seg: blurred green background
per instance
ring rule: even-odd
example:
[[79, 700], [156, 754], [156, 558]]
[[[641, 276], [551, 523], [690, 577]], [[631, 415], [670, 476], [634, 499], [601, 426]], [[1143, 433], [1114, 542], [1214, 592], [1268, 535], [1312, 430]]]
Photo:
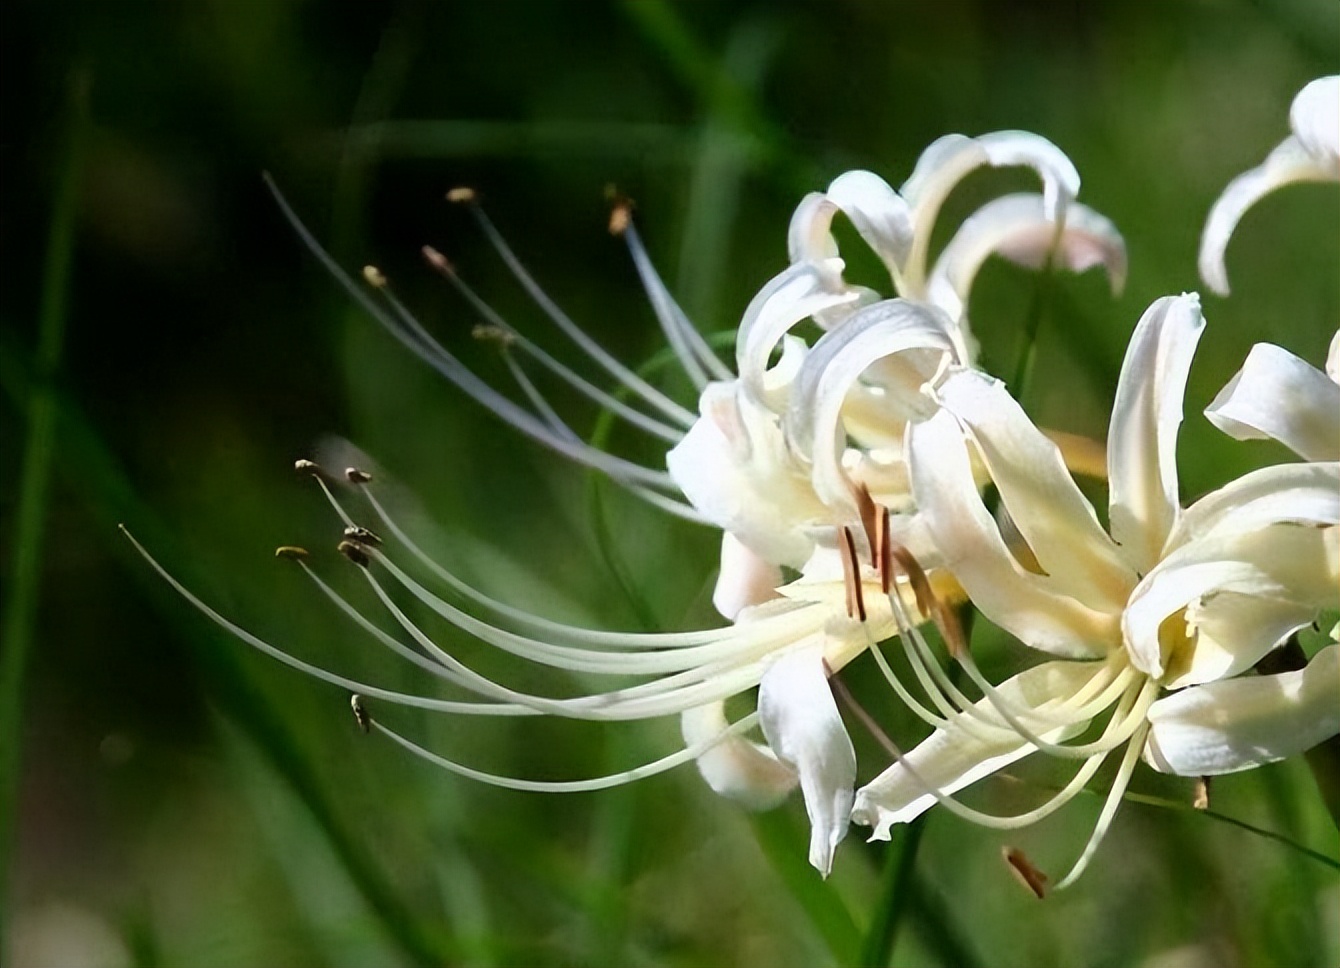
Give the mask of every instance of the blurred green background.
[[[1008, 841], [1053, 872], [1077, 856], [1102, 801], [1095, 795], [1008, 839], [932, 811], [918, 847], [845, 842], [827, 884], [807, 868], [801, 802], [756, 817], [712, 795], [691, 768], [604, 793], [559, 796], [503, 792], [441, 773], [354, 729], [345, 696], [228, 640], [162, 585], [115, 530], [122, 520], [206, 600], [247, 627], [320, 664], [411, 691], [430, 687], [373, 646], [270, 553], [288, 542], [312, 547], [320, 572], [358, 594], [333, 547], [339, 529], [316, 490], [289, 470], [331, 434], [363, 447], [421, 510], [426, 545], [492, 594], [543, 614], [607, 628], [694, 628], [712, 622], [713, 535], [655, 513], [518, 437], [431, 373], [356, 310], [300, 246], [261, 184], [267, 170], [346, 266], [377, 262], [433, 331], [501, 385], [505, 370], [469, 337], [470, 310], [418, 262], [418, 246], [434, 243], [514, 322], [576, 364], [444, 191], [467, 183], [568, 313], [631, 365], [649, 360], [662, 341], [622, 246], [605, 231], [607, 183], [632, 195], [652, 256], [703, 331], [729, 331], [754, 291], [784, 265], [786, 219], [800, 197], [849, 167], [869, 167], [897, 185], [935, 136], [1024, 127], [1056, 141], [1082, 172], [1082, 199], [1117, 222], [1130, 247], [1131, 283], [1114, 301], [1096, 273], [1057, 279], [1047, 299], [1027, 407], [1041, 423], [1101, 437], [1127, 334], [1153, 297], [1196, 288], [1196, 240], [1215, 195], [1285, 136], [1288, 102], [1305, 81], [1340, 68], [1340, 7], [1329, 0], [1087, 2], [415, 2], [411, 0], [15, 0], [4, 13], [3, 259], [0, 532], [5, 624], [0, 766], [5, 826], [4, 962], [15, 965], [822, 964], [888, 960], [904, 965], [1314, 965], [1340, 962], [1340, 877], [1289, 842], [1336, 858], [1340, 840], [1301, 761], [1216, 781], [1211, 816], [1186, 811], [1190, 786], [1139, 771], [1128, 802], [1096, 861], [1075, 889], [1039, 902], [1012, 880], [999, 850]], [[1258, 339], [1271, 339], [1319, 363], [1339, 315], [1335, 186], [1304, 186], [1273, 197], [1247, 216], [1228, 256], [1234, 297], [1204, 299], [1209, 326], [1194, 367], [1180, 454], [1187, 499], [1284, 452], [1223, 439], [1198, 413]], [[543, 721], [463, 721], [390, 710], [388, 720], [428, 745], [479, 767], [534, 778], [582, 777], [625, 767], [675, 748], [677, 722], [614, 728]], [[971, 309], [989, 368], [1010, 374], [1039, 281], [1027, 272], [991, 263]], [[533, 689], [575, 688], [488, 655], [482, 646], [433, 626], [453, 652]], [[896, 737], [916, 738], [864, 659], [844, 677]], [[953, 197], [946, 221], [1031, 179], [1015, 172], [976, 175]], [[983, 785], [976, 802], [1009, 809], [1055, 778], [1043, 770]], [[1027, 657], [988, 637], [983, 661], [1003, 673]], [[864, 780], [887, 765], [877, 746], [857, 736]], [[560, 394], [561, 407], [585, 433], [596, 416]], [[657, 450], [629, 436], [619, 451], [655, 463]]]

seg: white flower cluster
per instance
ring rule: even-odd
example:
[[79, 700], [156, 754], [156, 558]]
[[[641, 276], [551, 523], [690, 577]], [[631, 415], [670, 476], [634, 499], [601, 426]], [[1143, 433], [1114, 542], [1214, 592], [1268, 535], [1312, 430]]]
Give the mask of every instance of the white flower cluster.
[[[1137, 323], [1120, 375], [1106, 446], [1037, 429], [1005, 384], [979, 369], [966, 311], [975, 274], [992, 254], [1032, 268], [1104, 269], [1115, 291], [1126, 277], [1125, 244], [1110, 221], [1076, 201], [1080, 177], [1058, 148], [1032, 133], [1001, 132], [974, 138], [950, 135], [929, 146], [900, 190], [867, 171], [849, 172], [799, 203], [789, 229], [790, 263], [749, 303], [736, 332], [734, 373], [716, 357], [655, 274], [624, 205], [617, 206], [610, 228], [624, 237], [676, 359], [701, 394], [696, 415], [608, 355], [543, 292], [466, 189], [454, 191], [538, 306], [622, 387], [612, 395], [544, 352], [470, 289], [438, 252], [424, 254], [484, 317], [480, 334], [497, 340], [526, 405], [485, 384], [425, 330], [372, 268], [361, 287], [325, 254], [282, 202], [299, 231], [342, 283], [410, 349], [517, 429], [674, 513], [721, 530], [720, 575], [713, 600], [729, 626], [687, 633], [633, 634], [564, 626], [489, 597], [431, 559], [397, 522], [366, 473], [348, 471], [372, 515], [364, 528], [315, 466], [307, 464], [345, 523], [345, 551], [411, 644], [375, 625], [311, 570], [301, 549], [284, 549], [365, 632], [469, 698], [443, 699], [376, 688], [308, 665], [244, 631], [167, 578], [215, 621], [264, 652], [353, 692], [359, 722], [451, 771], [520, 790], [588, 790], [626, 782], [693, 760], [713, 789], [758, 808], [774, 804], [799, 785], [812, 825], [809, 861], [825, 875], [852, 821], [881, 838], [937, 803], [971, 821], [1005, 829], [1035, 822], [1080, 793], [1110, 755], [1120, 763], [1090, 843], [1060, 887], [1084, 870], [1141, 759], [1158, 771], [1198, 777], [1241, 770], [1299, 753], [1340, 732], [1340, 645], [1327, 645], [1297, 669], [1263, 675], [1257, 664], [1340, 601], [1340, 333], [1323, 372], [1273, 345], [1259, 344], [1205, 414], [1230, 436], [1278, 439], [1301, 459], [1252, 472], [1183, 507], [1175, 454], [1188, 369], [1205, 324], [1196, 294], [1159, 298]], [[551, 783], [491, 776], [423, 749], [371, 716], [361, 697], [463, 715], [560, 716], [613, 722], [680, 715], [685, 747], [647, 766], [592, 780]], [[1211, 211], [1199, 264], [1209, 287], [1227, 292], [1223, 253], [1242, 212], [1266, 193], [1291, 181], [1340, 179], [1340, 77], [1312, 82], [1293, 103], [1291, 136], [1258, 168], [1235, 179]], [[858, 790], [856, 757], [839, 712], [837, 672], [865, 650], [902, 703], [931, 727], [930, 736], [905, 753], [885, 738], [892, 765]], [[458, 628], [522, 659], [576, 674], [634, 678], [634, 684], [565, 698], [518, 691], [482, 675], [439, 646], [396, 603], [406, 593]], [[595, 448], [564, 422], [529, 375], [537, 366], [667, 445], [666, 470], [639, 465]], [[1038, 807], [1018, 815], [991, 816], [958, 801], [959, 790], [1035, 752], [1076, 762], [1072, 780]], [[965, 220], [932, 263], [929, 243], [944, 199], [967, 174], [984, 166], [1032, 168], [1042, 191], [995, 198]], [[995, 684], [979, 670], [956, 616], [967, 604], [1047, 660]], [[891, 295], [848, 282], [832, 230], [841, 213], [888, 270]], [[1109, 503], [1106, 527], [1071, 475], [1106, 476]], [[757, 689], [757, 711], [729, 722], [725, 701]], [[950, 674], [922, 628], [931, 624], [967, 680]], [[896, 639], [907, 661], [890, 663], [879, 644]], [[820, 335], [808, 343], [796, 330], [812, 322]]]

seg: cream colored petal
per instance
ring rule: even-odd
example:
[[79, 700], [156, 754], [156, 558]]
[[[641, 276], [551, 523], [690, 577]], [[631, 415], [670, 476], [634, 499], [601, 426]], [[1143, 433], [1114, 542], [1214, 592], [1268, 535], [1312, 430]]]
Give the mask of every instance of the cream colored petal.
[[1294, 183], [1336, 180], [1337, 174], [1333, 162], [1318, 159], [1295, 137], [1291, 136], [1274, 149], [1262, 164], [1234, 178], [1216, 201], [1211, 210], [1202, 234], [1198, 263], [1201, 278], [1210, 289], [1221, 295], [1227, 295], [1230, 290], [1224, 258], [1228, 244], [1242, 216], [1263, 197], [1280, 188]]
[[758, 399], [775, 404], [779, 411], [784, 404], [784, 395], [778, 395], [776, 386], [770, 386], [767, 377], [771, 355], [786, 334], [799, 323], [814, 315], [840, 307], [855, 308], [864, 297], [857, 289], [832, 289], [832, 272], [840, 276], [841, 264], [838, 259], [826, 264], [802, 263], [791, 266], [768, 282], [753, 299], [744, 314], [737, 333], [736, 350], [738, 370], [741, 381]]
[[1340, 177], [1340, 76], [1333, 75], [1312, 81], [1301, 90], [1292, 103], [1290, 113], [1290, 124], [1294, 135], [1309, 154], [1323, 164], [1329, 164], [1336, 177]]
[[841, 417], [845, 401], [860, 377], [876, 362], [892, 356], [907, 364], [902, 382], [880, 387], [890, 417], [906, 420], [933, 406], [921, 389], [941, 368], [945, 360], [953, 357], [953, 344], [948, 334], [953, 322], [932, 307], [900, 299], [882, 301], [855, 314], [840, 327], [825, 334], [810, 351], [796, 378], [784, 424], [785, 434], [794, 451], [810, 459], [815, 492], [827, 505], [844, 508], [852, 506], [851, 484], [841, 462], [848, 438]]
[[795, 467], [784, 444], [778, 419], [741, 392], [737, 384], [715, 383], [705, 389], [700, 402], [701, 416], [665, 458], [671, 477], [693, 506], [711, 523], [730, 532], [762, 558], [774, 564], [799, 566], [809, 557], [813, 544], [804, 530], [814, 516], [825, 511], [814, 497], [806, 470]]
[[1232, 677], [1248, 670], [1266, 654], [1283, 643], [1289, 636], [1311, 624], [1318, 611], [1314, 605], [1290, 600], [1230, 592], [1219, 592], [1208, 599], [1192, 603], [1186, 613], [1186, 624], [1194, 638], [1194, 663], [1185, 675], [1172, 677], [1167, 684], [1169, 688], [1177, 688]]
[[792, 262], [821, 260], [836, 256], [838, 251], [831, 232], [832, 219], [839, 210], [848, 217], [861, 236], [895, 277], [911, 243], [912, 227], [910, 211], [906, 203], [883, 179], [868, 171], [855, 170], [844, 173], [832, 182], [824, 194], [814, 193], [804, 199], [793, 216], [788, 236], [788, 246]]
[[1243, 770], [1301, 753], [1340, 732], [1340, 646], [1331, 645], [1318, 652], [1303, 670], [1270, 676], [1247, 676], [1188, 688], [1155, 702], [1147, 713], [1151, 728], [1145, 758], [1159, 771], [1188, 776], [1215, 775]]
[[[1185, 622], [1182, 611], [1190, 606], [1191, 619], [1212, 615], [1219, 595], [1229, 594], [1263, 599], [1263, 607], [1274, 602], [1294, 602], [1307, 621], [1321, 609], [1340, 602], [1340, 590], [1334, 582], [1332, 557], [1336, 529], [1277, 524], [1252, 531], [1213, 535], [1181, 547], [1147, 574], [1133, 593], [1122, 618], [1123, 636], [1134, 665], [1153, 676], [1165, 677], [1168, 688], [1211, 680], [1249, 667], [1278, 642], [1261, 629], [1247, 623], [1231, 629], [1226, 619], [1211, 623], [1212, 644], [1202, 653], [1193, 640], [1188, 646], [1180, 635]], [[1166, 625], [1169, 621], [1184, 623], [1179, 628]]]
[[848, 830], [856, 771], [855, 753], [830, 690], [821, 646], [796, 650], [777, 659], [761, 677], [758, 702], [760, 721], [765, 737], [780, 761], [797, 771], [811, 825], [810, 862], [825, 878], [831, 870], [833, 853]]
[[1305, 459], [1317, 461], [1340, 459], [1340, 386], [1324, 373], [1283, 348], [1267, 343], [1258, 343], [1252, 348], [1242, 368], [1219, 393], [1205, 411], [1206, 417], [1218, 428], [1236, 439], [1275, 439]]
[[1183, 512], [1164, 550], [1169, 554], [1186, 544], [1212, 536], [1259, 530], [1274, 524], [1290, 523], [1307, 526], [1324, 526], [1335, 524], [1340, 513], [1340, 462], [1312, 462], [1274, 465], [1251, 472], [1204, 496]]
[[723, 532], [719, 574], [713, 594], [713, 604], [722, 616], [733, 621], [742, 610], [778, 596], [776, 590], [782, 583], [783, 577], [781, 568], [758, 555], [728, 531]]
[[1195, 293], [1155, 300], [1137, 324], [1126, 353], [1113, 406], [1108, 441], [1110, 529], [1128, 564], [1143, 574], [1157, 561], [1180, 512], [1176, 455], [1178, 430], [1183, 418], [1183, 396], [1192, 358], [1205, 325]]
[[1327, 374], [1333, 382], [1340, 383], [1340, 330], [1338, 330], [1330, 342], [1325, 369]]
[[965, 371], [952, 375], [939, 390], [942, 406], [956, 415], [969, 431], [1010, 516], [1055, 590], [1095, 610], [1118, 613], [1137, 578], [1099, 523], [1093, 509], [1071, 477], [1057, 446], [1036, 428], [1002, 384], [979, 372]]
[[997, 254], [1028, 268], [1041, 268], [1051, 257], [1056, 265], [1078, 272], [1098, 265], [1106, 269], [1114, 294], [1122, 290], [1128, 269], [1124, 239], [1110, 220], [1078, 202], [1068, 206], [1058, 239], [1058, 223], [1047, 217], [1041, 194], [1013, 194], [990, 201], [964, 222], [936, 261], [928, 281], [928, 298], [954, 319], [961, 319], [966, 310], [969, 292], [976, 275], [989, 256]]
[[[893, 824], [909, 822], [937, 803], [934, 795], [926, 790], [928, 784], [943, 794], [951, 794], [1028, 755], [1036, 749], [1010, 728], [992, 730], [976, 724], [970, 729], [961, 726], [966, 717], [962, 713], [947, 726], [937, 730], [904, 757], [912, 770], [897, 762], [857, 792], [851, 819], [857, 824], [874, 827], [871, 839], [888, 840]], [[1105, 666], [1098, 663], [1048, 662], [1007, 680], [998, 687], [998, 692], [1019, 707], [1030, 709], [1073, 696]], [[1040, 734], [1047, 742], [1060, 742], [1083, 731], [1086, 721]], [[987, 699], [976, 704], [977, 709], [992, 715], [994, 708]], [[1025, 725], [1043, 727], [1025, 720]]]
[[951, 572], [984, 615], [1032, 647], [1068, 657], [1100, 657], [1120, 642], [1118, 615], [1086, 606], [1067, 594], [1054, 578], [1026, 571], [1006, 547], [996, 523], [983, 504], [972, 471], [962, 427], [953, 413], [943, 410], [928, 420], [911, 426], [908, 437], [913, 492], [922, 521]]
[[[714, 792], [743, 804], [752, 809], [768, 809], [780, 803], [796, 785], [798, 779], [795, 771], [782, 764], [768, 748], [733, 734], [714, 745], [696, 760], [699, 771]], [[729, 724], [724, 712], [724, 703], [718, 702], [686, 711], [681, 716], [681, 730], [686, 746], [704, 743], [721, 734]]]

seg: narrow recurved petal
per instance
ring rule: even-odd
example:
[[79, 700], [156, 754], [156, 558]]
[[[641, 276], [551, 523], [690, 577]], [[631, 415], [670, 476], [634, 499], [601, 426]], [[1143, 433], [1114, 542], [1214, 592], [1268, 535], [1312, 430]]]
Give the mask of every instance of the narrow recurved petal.
[[769, 744], [780, 760], [797, 771], [811, 827], [810, 863], [826, 877], [831, 869], [833, 854], [848, 830], [856, 771], [855, 753], [829, 687], [822, 646], [801, 648], [778, 658], [761, 677], [758, 703], [760, 723]]
[[[1034, 746], [1002, 722], [1000, 728], [987, 726], [960, 713], [946, 726], [941, 728], [856, 793], [852, 822], [873, 827], [872, 839], [889, 839], [892, 825], [909, 822], [937, 803], [935, 792], [948, 796], [1036, 751]], [[1023, 710], [1034, 709], [1072, 697], [1105, 667], [1099, 663], [1058, 661], [1045, 663], [1008, 679], [997, 688], [999, 695]], [[1060, 742], [1083, 731], [1088, 720], [1049, 730], [1042, 737], [1050, 742]], [[976, 703], [977, 710], [991, 715], [994, 708], [988, 699]]]
[[1308, 461], [1340, 460], [1340, 385], [1326, 374], [1281, 347], [1259, 342], [1250, 351], [1241, 369], [1223, 388], [1205, 411], [1206, 417], [1218, 428], [1236, 439], [1275, 439]]
[[1189, 542], [1213, 535], [1257, 530], [1275, 524], [1291, 523], [1302, 526], [1323, 527], [1335, 523], [1340, 515], [1340, 463], [1332, 461], [1273, 465], [1253, 471], [1202, 497], [1184, 511], [1169, 539], [1166, 551], [1170, 552]]
[[966, 312], [969, 291], [978, 272], [989, 256], [997, 254], [1027, 268], [1039, 268], [1051, 260], [1056, 265], [1079, 273], [1096, 266], [1104, 267], [1114, 294], [1121, 292], [1127, 273], [1127, 255], [1123, 238], [1110, 220], [1088, 207], [1075, 203], [1067, 208], [1065, 221], [1061, 225], [1047, 216], [1043, 197], [1032, 192], [1004, 196], [989, 202], [965, 220], [936, 261], [930, 273], [927, 289], [929, 299], [956, 320]]
[[1136, 575], [1102, 527], [1093, 508], [1071, 477], [1058, 447], [1037, 429], [1003, 384], [979, 372], [969, 371], [953, 374], [938, 391], [942, 406], [954, 414], [967, 428], [1017, 530], [1054, 587], [1091, 608], [1117, 613], [1136, 580]]
[[852, 488], [842, 465], [847, 435], [841, 420], [843, 406], [859, 378], [877, 361], [896, 357], [910, 364], [898, 371], [903, 381], [880, 387], [889, 411], [905, 420], [925, 415], [934, 404], [921, 390], [955, 355], [951, 320], [933, 307], [905, 300], [884, 300], [853, 315], [844, 325], [825, 334], [810, 351], [797, 374], [784, 424], [787, 439], [792, 448], [812, 463], [814, 491], [824, 503], [846, 508], [852, 501]]
[[942, 410], [928, 420], [912, 425], [907, 435], [914, 496], [921, 519], [948, 568], [983, 614], [1030, 646], [1070, 658], [1101, 657], [1121, 641], [1117, 614], [1087, 606], [1073, 598], [1053, 577], [1026, 570], [1006, 546], [998, 526], [984, 504], [975, 481], [962, 425], [950, 411]]
[[1334, 177], [1340, 177], [1340, 74], [1317, 79], [1306, 85], [1293, 100], [1290, 112], [1290, 124], [1294, 135], [1307, 151], [1321, 164], [1329, 165]]
[[[731, 735], [714, 745], [698, 757], [696, 762], [700, 773], [713, 791], [743, 804], [752, 809], [767, 809], [780, 803], [797, 784], [796, 772], [780, 762], [770, 750], [741, 736]], [[681, 713], [681, 730], [686, 745], [691, 747], [701, 744], [722, 733], [729, 726], [723, 703], [717, 702]]]
[[978, 168], [1019, 166], [1033, 168], [1043, 181], [1044, 210], [1049, 218], [1060, 218], [1081, 187], [1079, 175], [1066, 155], [1051, 142], [1035, 134], [1019, 131], [1002, 131], [971, 138], [960, 135], [948, 135], [936, 140], [921, 155], [913, 172], [899, 192], [911, 208], [914, 228], [913, 243], [905, 270], [905, 278], [914, 291], [902, 293], [912, 297], [925, 281], [926, 255], [934, 222], [941, 206], [956, 185]]
[[1196, 294], [1156, 299], [1138, 322], [1127, 349], [1113, 406], [1108, 442], [1110, 528], [1128, 563], [1139, 572], [1146, 572], [1157, 559], [1180, 514], [1176, 446], [1183, 413], [1185, 387], [1195, 349], [1205, 326]]
[[1248, 676], [1191, 687], [1154, 702], [1148, 713], [1150, 729], [1146, 758], [1159, 771], [1189, 776], [1217, 775], [1247, 769], [1304, 752], [1340, 731], [1340, 646], [1331, 645], [1318, 652], [1303, 670], [1267, 676]]
[[804, 199], [793, 214], [788, 233], [789, 256], [793, 262], [820, 261], [835, 257], [839, 252], [831, 231], [833, 217], [840, 211], [846, 215], [863, 239], [879, 257], [895, 279], [910, 247], [912, 238], [912, 221], [909, 206], [882, 178], [868, 171], [854, 170], [841, 175], [831, 183], [825, 193], [812, 193]]
[[722, 616], [732, 621], [745, 609], [776, 597], [776, 589], [782, 584], [783, 576], [780, 566], [766, 560], [751, 549], [730, 532], [723, 532], [719, 574], [713, 595], [713, 604]]

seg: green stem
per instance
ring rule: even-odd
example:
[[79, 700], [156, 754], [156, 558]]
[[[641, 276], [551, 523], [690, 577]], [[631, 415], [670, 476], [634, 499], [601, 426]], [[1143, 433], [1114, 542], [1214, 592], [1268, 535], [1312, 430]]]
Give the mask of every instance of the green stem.
[[888, 965], [892, 959], [901, 925], [908, 907], [907, 900], [917, 889], [913, 882], [916, 858], [928, 817], [923, 815], [906, 826], [902, 832], [900, 850], [889, 850], [879, 896], [876, 904], [873, 921], [863, 944], [859, 964], [871, 968]]
[[68, 293], [79, 200], [80, 173], [88, 124], [89, 77], [81, 71], [70, 80], [63, 162], [56, 190], [44, 264], [34, 377], [27, 403], [27, 431], [16, 508], [16, 521], [7, 601], [0, 630], [0, 868], [0, 910], [8, 907], [2, 902], [12, 870], [23, 725], [23, 687], [29, 659], [40, 592], [43, 533], [49, 497], [49, 484], [56, 447], [57, 409], [53, 383], [60, 364], [66, 326]]

